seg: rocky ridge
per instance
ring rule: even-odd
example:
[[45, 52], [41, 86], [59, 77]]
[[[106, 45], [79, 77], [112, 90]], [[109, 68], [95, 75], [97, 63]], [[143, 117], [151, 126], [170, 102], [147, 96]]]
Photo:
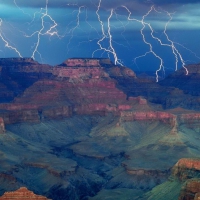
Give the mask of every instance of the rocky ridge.
[[4, 200], [17, 199], [21, 200], [25, 199], [24, 200], [28, 199], [33, 200], [49, 200], [51, 199], [47, 199], [47, 198], [40, 195], [37, 195], [30, 191], [25, 187], [22, 187], [17, 190], [12, 192], [5, 192], [3, 196], [0, 197], [0, 200]]
[[[199, 127], [200, 116], [197, 99], [188, 107], [186, 103], [181, 103], [175, 98], [187, 97], [185, 102], [194, 94], [187, 94], [182, 89], [156, 83], [151, 80], [137, 78], [133, 71], [125, 67], [116, 66], [108, 59], [91, 59], [75, 58], [69, 59], [57, 66], [42, 65], [29, 58], [25, 59], [15, 58], [11, 59], [0, 59], [1, 66], [0, 85], [4, 89], [0, 91], [1, 100], [0, 107], [0, 132], [5, 134], [0, 134], [1, 152], [0, 182], [6, 187], [0, 188], [0, 193], [9, 189], [7, 185], [14, 182], [12, 190], [19, 186], [25, 185], [33, 191], [53, 199], [86, 199], [95, 195], [100, 191], [104, 191], [106, 194], [121, 191], [125, 188], [127, 193], [141, 195], [167, 180], [173, 165], [181, 158], [186, 156], [186, 167], [190, 167], [188, 158], [198, 156], [200, 148]], [[174, 176], [180, 177], [180, 184], [186, 172], [182, 174], [174, 169]], [[7, 99], [6, 93], [10, 95]], [[195, 111], [190, 108], [197, 108]]]
[[[16, 91], [18, 90], [17, 95], [10, 103], [0, 103], [0, 109], [1, 111], [0, 116], [3, 117], [6, 124], [27, 121], [31, 121], [36, 122], [42, 119], [47, 119], [69, 117], [74, 114], [99, 114], [104, 115], [112, 111], [126, 120], [139, 120], [158, 119], [162, 120], [163, 117], [173, 121], [174, 116], [170, 113], [158, 108], [157, 111], [149, 112], [149, 109], [145, 110], [145, 106], [149, 103], [143, 98], [139, 98], [138, 103], [143, 106], [142, 112], [137, 112], [133, 111], [138, 109], [134, 105], [138, 97], [132, 97], [116, 88], [121, 85], [121, 81], [126, 82], [128, 86], [137, 86], [140, 80], [137, 80], [135, 73], [128, 68], [115, 66], [109, 59], [80, 59], [76, 58], [67, 60], [59, 66], [52, 67], [47, 65], [42, 65], [29, 58], [25, 59], [18, 58], [12, 59], [0, 59], [1, 69], [1, 77], [3, 84], [6, 79], [11, 80], [10, 83], [6, 82], [7, 86]], [[192, 113], [186, 114], [182, 113], [178, 118], [182, 120], [199, 120], [198, 113], [190, 112]], [[11, 86], [15, 83], [15, 87]], [[130, 80], [133, 83], [129, 84]]]

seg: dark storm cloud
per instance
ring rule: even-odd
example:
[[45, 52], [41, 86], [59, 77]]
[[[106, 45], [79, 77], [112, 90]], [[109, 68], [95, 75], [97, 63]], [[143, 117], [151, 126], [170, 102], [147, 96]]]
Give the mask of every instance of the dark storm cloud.
[[[124, 5], [148, 5], [150, 4], [161, 5], [159, 6], [163, 5], [178, 4], [176, 5], [185, 4], [192, 4], [199, 3], [199, 0], [189, 0], [191, 1], [185, 0], [114, 0], [116, 1], [110, 0], [102, 0], [101, 2], [102, 6], [106, 6], [108, 8], [119, 6], [123, 4]], [[72, 5], [75, 4], [80, 5], [84, 5], [90, 7], [90, 6], [93, 7], [93, 5], [98, 5], [99, 1], [100, 0], [48, 0], [48, 5], [52, 7], [56, 7], [67, 6], [70, 4]], [[34, 7], [42, 7], [46, 4], [46, 0], [6, 0], [0, 0], [0, 4], [14, 5], [14, 1], [19, 5], [22, 6], [27, 7], [25, 6]]]
[[189, 0], [191, 1], [185, 0], [153, 0], [152, 2], [159, 5], [174, 4], [190, 4], [199, 3], [199, 0]]
[[[181, 12], [191, 12], [192, 10], [200, 5], [196, 5], [196, 3], [200, 3], [199, 0], [189, 0], [191, 1], [185, 0], [101, 0], [101, 6], [100, 11], [107, 11], [111, 9], [112, 8], [120, 10], [120, 6], [124, 5], [131, 11], [134, 16], [140, 16], [146, 13], [153, 4], [157, 8], [161, 8], [170, 12], [176, 12], [177, 10], [181, 10]], [[65, 9], [65, 8], [72, 9], [76, 9], [80, 6], [84, 6], [88, 11], [91, 11], [95, 13], [99, 4], [100, 0], [5, 0], [0, 0], [0, 5], [4, 5], [9, 7], [16, 8], [16, 5], [22, 8], [43, 8], [47, 5], [45, 4], [48, 3], [48, 8], [56, 9], [60, 8]], [[121, 13], [127, 15], [127, 10], [123, 9], [121, 9]]]

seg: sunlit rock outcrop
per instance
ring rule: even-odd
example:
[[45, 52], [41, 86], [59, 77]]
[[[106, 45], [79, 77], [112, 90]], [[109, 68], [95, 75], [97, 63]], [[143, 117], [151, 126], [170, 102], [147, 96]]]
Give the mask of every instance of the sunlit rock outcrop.
[[13, 199], [24, 200], [30, 199], [28, 200], [51, 200], [46, 198], [46, 197], [39, 195], [37, 195], [30, 191], [25, 187], [22, 187], [18, 189], [18, 190], [10, 192], [5, 192], [3, 196], [0, 197], [0, 200], [9, 200]]

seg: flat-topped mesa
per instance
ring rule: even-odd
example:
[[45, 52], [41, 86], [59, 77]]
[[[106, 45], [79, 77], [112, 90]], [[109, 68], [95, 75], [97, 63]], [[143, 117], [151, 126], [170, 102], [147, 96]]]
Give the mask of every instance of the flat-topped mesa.
[[5, 126], [3, 118], [0, 117], [0, 134], [4, 133], [5, 131]]
[[195, 177], [195, 173], [196, 175], [198, 174], [197, 178], [200, 174], [200, 159], [184, 158], [183, 158], [179, 160], [175, 165], [172, 170], [172, 172], [173, 176], [174, 176], [181, 180], [185, 180], [189, 178], [187, 177]]
[[53, 75], [60, 77], [66, 77], [74, 79], [75, 78], [96, 78], [109, 77], [113, 78], [120, 77], [136, 77], [135, 73], [130, 69], [126, 67], [114, 65], [110, 59], [102, 58], [70, 58], [61, 64], [53, 68]]
[[73, 79], [83, 79], [94, 78], [109, 77], [109, 76], [106, 72], [101, 65], [101, 63], [105, 63], [107, 65], [113, 65], [109, 59], [105, 59], [87, 58], [71, 58], [69, 59], [68, 59], [61, 64], [53, 68], [53, 75], [60, 77], [63, 77]]
[[26, 187], [22, 187], [18, 189], [18, 190], [10, 192], [5, 192], [3, 196], [0, 197], [0, 200], [9, 200], [13, 199], [24, 200], [22, 199], [26, 200], [28, 199], [31, 200], [50, 200], [43, 196], [34, 194], [31, 190], [30, 192]]
[[98, 66], [100, 67], [102, 65], [113, 65], [113, 64], [109, 59], [103, 58], [70, 58], [65, 61], [60, 65], [59, 66], [76, 67], [91, 67]]

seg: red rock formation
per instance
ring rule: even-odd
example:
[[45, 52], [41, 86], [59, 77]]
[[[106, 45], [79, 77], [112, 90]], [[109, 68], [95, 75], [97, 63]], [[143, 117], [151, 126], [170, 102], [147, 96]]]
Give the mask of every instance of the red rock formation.
[[175, 165], [175, 167], [182, 168], [192, 169], [199, 170], [200, 172], [200, 160], [198, 159], [183, 158], [179, 160]]
[[0, 197], [0, 200], [11, 200], [15, 199], [20, 200], [49, 200], [45, 197], [40, 195], [37, 195], [30, 191], [25, 187], [22, 187], [17, 190], [13, 192], [5, 192], [3, 196]]
[[200, 180], [191, 180], [187, 181], [183, 189], [182, 190], [178, 200], [199, 200], [200, 194]]
[[176, 116], [170, 113], [157, 111], [122, 111], [120, 114], [122, 120], [126, 121], [141, 120], [158, 120], [162, 121], [166, 123], [168, 123], [173, 126], [176, 124], [174, 124], [175, 122]]
[[70, 67], [73, 66], [82, 66], [86, 67], [95, 66], [100, 66], [100, 61], [99, 59], [91, 58], [70, 58], [72, 59], [68, 59], [62, 64], [66, 64], [65, 65]]
[[175, 165], [172, 169], [172, 174], [182, 181], [185, 180], [186, 180], [192, 176], [194, 176], [194, 174], [198, 174], [200, 171], [200, 159], [182, 158], [184, 159], [180, 159]]
[[0, 134], [4, 133], [5, 131], [5, 127], [3, 118], [0, 117]]
[[179, 119], [180, 123], [184, 123], [185, 124], [190, 128], [194, 128], [196, 125], [197, 127], [200, 121], [200, 113], [194, 112], [195, 113], [190, 112], [192, 113], [184, 114], [179, 115]]
[[[8, 72], [12, 74], [16, 78], [18, 73], [26, 77], [29, 76], [32, 80], [22, 95], [16, 97], [12, 103], [7, 103], [0, 104], [1, 116], [4, 120], [5, 124], [26, 121], [30, 121], [37, 122], [43, 118], [50, 119], [66, 117], [70, 117], [73, 113], [78, 114], [97, 114], [104, 115], [111, 112], [121, 116], [122, 120], [126, 121], [139, 120], [160, 120], [173, 126], [177, 125], [175, 114], [168, 112], [153, 111], [148, 105], [147, 100], [142, 97], [129, 97], [127, 100], [127, 96], [124, 92], [117, 88], [116, 84], [118, 79], [127, 80], [132, 80], [136, 78], [135, 72], [125, 67], [116, 66], [108, 59], [87, 59], [75, 58], [69, 59], [59, 66], [52, 67], [47, 65], [40, 65], [32, 59], [18, 59], [0, 59], [0, 63], [2, 64], [1, 71], [9, 68]], [[200, 113], [191, 113], [183, 114], [179, 113], [178, 121], [186, 123], [185, 121], [192, 123], [200, 120]], [[50, 78], [46, 77], [40, 78], [41, 74], [51, 74]], [[26, 81], [24, 81], [24, 85], [26, 86]], [[113, 77], [117, 80], [112, 79]]]
[[53, 70], [53, 75], [60, 77], [67, 77], [73, 79], [81, 78], [85, 79], [92, 78], [109, 77], [109, 76], [104, 70], [103, 72], [103, 68], [99, 66], [97, 67], [95, 66], [91, 68], [92, 67], [87, 67], [83, 66], [79, 67], [74, 67], [75, 66], [71, 67], [55, 67]]
[[114, 66], [112, 67], [103, 69], [112, 77], [127, 77], [136, 78], [136, 74], [130, 69], [126, 67], [122, 66], [118, 67], [120, 66]]

